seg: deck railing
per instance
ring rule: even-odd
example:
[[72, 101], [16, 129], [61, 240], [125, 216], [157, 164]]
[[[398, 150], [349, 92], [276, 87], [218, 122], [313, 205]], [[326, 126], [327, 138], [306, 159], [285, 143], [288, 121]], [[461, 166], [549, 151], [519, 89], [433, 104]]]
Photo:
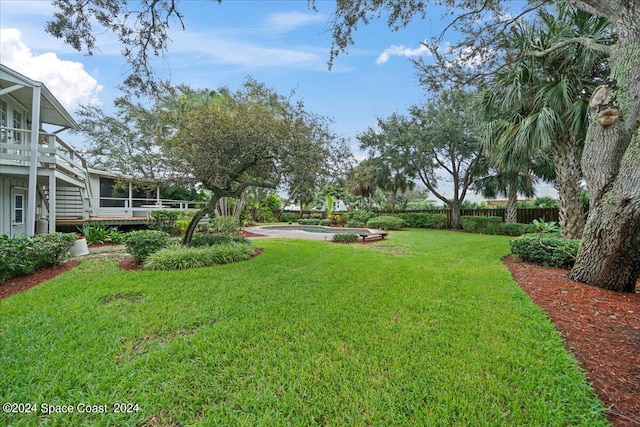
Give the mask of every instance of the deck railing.
[[[38, 162], [40, 167], [49, 168], [55, 168], [61, 172], [73, 178], [85, 180], [87, 170], [87, 162], [81, 155], [54, 134], [39, 131], [38, 144]], [[0, 130], [0, 165], [29, 166], [31, 151], [31, 132], [28, 130], [12, 128], [3, 126]]]
[[121, 218], [148, 217], [150, 211], [165, 210], [197, 210], [204, 206], [207, 202], [149, 198], [111, 198], [101, 197], [101, 198], [91, 198], [91, 205], [95, 207], [90, 212], [90, 217], [103, 218]]

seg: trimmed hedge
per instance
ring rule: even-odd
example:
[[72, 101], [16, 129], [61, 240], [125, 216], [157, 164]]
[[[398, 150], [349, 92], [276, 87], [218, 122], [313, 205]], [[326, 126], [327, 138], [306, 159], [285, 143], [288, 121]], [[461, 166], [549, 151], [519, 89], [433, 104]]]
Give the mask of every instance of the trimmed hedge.
[[298, 224], [303, 225], [319, 225], [320, 221], [320, 219], [310, 218], [306, 218], [308, 219], [300, 219], [298, 220]]
[[543, 235], [541, 240], [544, 246], [539, 243], [539, 234], [527, 234], [511, 240], [510, 244], [512, 254], [516, 255], [523, 260], [535, 262], [548, 267], [571, 267], [574, 265], [576, 256], [581, 242], [579, 239], [567, 239], [563, 238], [558, 234], [551, 234]]
[[281, 222], [284, 222], [289, 223], [299, 221], [300, 217], [299, 213], [287, 212], [283, 212], [280, 218]]
[[475, 233], [497, 235], [520, 236], [527, 233], [535, 232], [535, 227], [531, 224], [509, 223], [504, 223], [501, 217], [469, 216], [462, 216], [460, 221], [464, 231]]
[[390, 216], [386, 215], [372, 218], [367, 221], [367, 227], [385, 230], [397, 230], [401, 228], [405, 225], [405, 221], [401, 218], [394, 216]]
[[148, 256], [168, 246], [170, 242], [169, 234], [163, 231], [153, 230], [141, 230], [129, 233], [125, 241], [125, 244], [128, 252], [138, 260], [138, 262], [144, 262]]
[[242, 243], [232, 242], [230, 243], [218, 244], [211, 246], [192, 247], [178, 246], [174, 246], [165, 248], [148, 256], [144, 264], [144, 268], [150, 270], [179, 270], [193, 268], [207, 267], [220, 264], [225, 264], [237, 262], [249, 259], [254, 256], [255, 252], [253, 246], [249, 243]]
[[50, 234], [41, 234], [32, 239], [25, 236], [19, 236], [11, 238], [5, 234], [0, 236], [0, 283], [10, 277], [29, 274], [39, 269], [57, 265], [65, 258], [69, 250], [75, 242], [76, 238], [76, 233], [52, 233]]
[[405, 213], [397, 215], [405, 221], [406, 227], [413, 228], [445, 229], [447, 225], [447, 215], [445, 214], [412, 213]]
[[333, 242], [342, 243], [352, 243], [357, 241], [359, 236], [355, 234], [351, 233], [335, 233], [333, 237]]
[[498, 231], [500, 225], [503, 221], [501, 217], [470, 216], [462, 216], [460, 219], [460, 223], [464, 231], [475, 233], [490, 234], [499, 234]]

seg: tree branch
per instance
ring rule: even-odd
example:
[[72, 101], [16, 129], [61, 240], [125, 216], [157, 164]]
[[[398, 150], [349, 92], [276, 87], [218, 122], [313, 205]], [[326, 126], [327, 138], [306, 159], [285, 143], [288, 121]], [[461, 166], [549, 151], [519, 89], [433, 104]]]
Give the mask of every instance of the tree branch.
[[542, 57], [547, 55], [557, 50], [565, 47], [572, 44], [581, 44], [588, 48], [597, 52], [603, 53], [609, 56], [611, 56], [613, 52], [612, 46], [604, 45], [595, 42], [591, 39], [586, 37], [575, 37], [577, 38], [568, 39], [561, 42], [557, 43], [546, 49], [541, 51], [531, 52], [529, 55], [536, 57]]

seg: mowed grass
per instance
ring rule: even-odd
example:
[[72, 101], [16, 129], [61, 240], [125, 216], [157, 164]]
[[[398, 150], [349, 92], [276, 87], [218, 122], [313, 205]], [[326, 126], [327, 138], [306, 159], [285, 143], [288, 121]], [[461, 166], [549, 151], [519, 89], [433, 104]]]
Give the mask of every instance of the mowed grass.
[[[0, 401], [35, 404], [39, 411], [26, 414], [0, 413], [0, 425], [227, 426], [396, 426], [599, 426], [608, 424], [575, 359], [566, 351], [552, 323], [513, 282], [499, 258], [508, 253], [508, 238], [442, 231], [414, 230], [391, 233], [387, 241], [368, 245], [341, 245], [325, 242], [267, 238], [255, 242], [265, 253], [247, 262], [178, 272], [121, 271], [114, 260], [93, 259], [47, 283], [0, 302]], [[73, 405], [73, 414], [43, 414], [41, 405]], [[78, 414], [78, 405], [108, 405], [106, 414]], [[112, 413], [112, 403], [137, 403], [137, 412]]]

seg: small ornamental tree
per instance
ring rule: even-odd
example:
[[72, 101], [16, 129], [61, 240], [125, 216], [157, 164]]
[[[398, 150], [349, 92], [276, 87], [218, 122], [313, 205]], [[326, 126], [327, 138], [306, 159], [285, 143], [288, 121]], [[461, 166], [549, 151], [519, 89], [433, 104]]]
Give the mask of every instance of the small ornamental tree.
[[317, 122], [308, 118], [318, 119], [305, 111], [301, 103], [295, 103], [252, 79], [248, 79], [241, 90], [234, 92], [224, 87], [215, 92], [199, 93], [183, 89], [183, 93], [168, 100], [164, 109], [164, 149], [175, 171], [180, 171], [194, 182], [198, 182], [213, 194], [210, 202], [195, 214], [187, 229], [182, 243], [188, 245], [199, 221], [206, 215], [214, 212], [217, 203], [222, 197], [238, 198], [250, 187], [277, 189], [278, 184], [289, 179], [299, 171], [299, 166], [319, 161], [328, 149], [328, 141], [319, 139], [314, 127]]

